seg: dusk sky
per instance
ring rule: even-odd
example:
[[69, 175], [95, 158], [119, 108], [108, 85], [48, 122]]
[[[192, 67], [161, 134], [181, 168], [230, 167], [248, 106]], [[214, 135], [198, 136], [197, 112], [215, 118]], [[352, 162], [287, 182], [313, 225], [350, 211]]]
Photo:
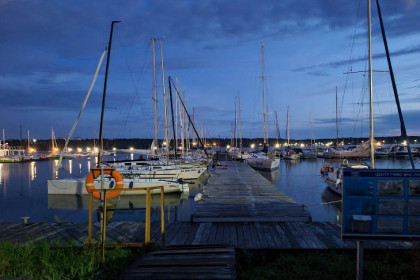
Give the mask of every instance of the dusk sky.
[[[163, 1], [48, 1], [0, 0], [0, 128], [5, 130], [6, 138], [19, 138], [21, 125], [24, 139], [29, 129], [31, 138], [50, 139], [52, 127], [57, 137], [67, 137], [76, 118], [94, 75], [100, 56], [108, 43], [111, 21], [120, 20], [115, 26], [109, 70], [104, 131], [104, 138], [153, 138], [153, 91], [151, 38], [162, 38], [166, 89], [168, 76], [178, 80], [179, 87], [185, 89], [186, 102], [190, 112], [194, 111], [198, 126], [206, 130], [206, 137], [230, 138], [235, 114], [235, 95], [240, 94], [243, 138], [263, 138], [262, 117], [261, 43], [264, 43], [266, 98], [270, 138], [276, 138], [275, 113], [277, 111], [281, 137], [286, 138], [286, 113], [289, 105], [290, 138], [301, 139], [313, 138], [334, 138], [336, 134], [335, 92], [338, 87], [339, 137], [369, 137], [369, 98], [367, 78], [367, 0], [295, 0]], [[380, 3], [403, 113], [409, 135], [420, 135], [420, 0], [382, 0]], [[372, 33], [374, 98], [375, 136], [400, 136], [399, 125], [377, 14], [376, 2], [372, 1]], [[98, 138], [105, 67], [105, 59], [90, 98], [74, 135], [84, 138]], [[159, 118], [159, 137], [164, 137], [161, 71], [158, 66], [157, 79]], [[160, 65], [158, 42], [156, 46], [157, 66]]]

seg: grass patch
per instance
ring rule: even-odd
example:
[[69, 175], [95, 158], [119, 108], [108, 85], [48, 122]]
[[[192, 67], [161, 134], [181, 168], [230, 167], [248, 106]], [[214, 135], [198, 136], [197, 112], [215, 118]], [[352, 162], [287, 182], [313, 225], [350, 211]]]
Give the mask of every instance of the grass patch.
[[115, 279], [124, 269], [129, 264], [144, 253], [143, 249], [135, 248], [106, 248], [105, 263], [101, 264], [101, 251], [97, 246], [75, 247], [69, 247], [51, 246], [46, 242], [34, 244], [23, 245], [7, 242], [5, 243], [0, 243], [0, 278], [4, 278], [25, 277], [31, 279], [43, 279], [47, 280], [52, 279]]
[[[267, 252], [255, 251], [239, 251], [237, 254], [237, 271], [238, 279], [280, 279], [284, 280], [291, 279], [321, 279], [325, 280], [346, 279], [356, 280], [356, 250], [350, 251], [297, 251], [292, 252], [288, 251], [271, 251]], [[364, 279], [378, 279], [382, 280], [407, 279], [418, 279], [420, 272], [420, 251], [414, 250], [365, 250], [364, 259]]]

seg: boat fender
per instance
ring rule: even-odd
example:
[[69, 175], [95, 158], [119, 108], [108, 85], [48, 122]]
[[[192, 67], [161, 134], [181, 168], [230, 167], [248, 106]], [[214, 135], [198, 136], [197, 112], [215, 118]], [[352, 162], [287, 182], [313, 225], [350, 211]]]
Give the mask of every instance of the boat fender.
[[115, 182], [113, 181], [111, 181], [109, 185], [109, 189], [112, 189], [114, 186]]
[[194, 198], [195, 203], [196, 202], [200, 200], [201, 200], [202, 196], [202, 194], [201, 193], [197, 193]]
[[[121, 189], [124, 187], [123, 178], [121, 174], [116, 170], [112, 169], [106, 166], [103, 170], [103, 174], [112, 176], [112, 177], [115, 181], [116, 184], [115, 189]], [[95, 170], [91, 170], [91, 171], [87, 176], [85, 180], [85, 188], [89, 194], [91, 190], [95, 190], [94, 183], [95, 179], [101, 175], [101, 170], [97, 169]], [[111, 191], [106, 194], [106, 199], [112, 199], [116, 197], [120, 194], [120, 191]], [[93, 197], [97, 199], [101, 199], [101, 194], [98, 192], [93, 192]], [[111, 188], [111, 183], [110, 186]]]
[[135, 182], [131, 181], [129, 183], [129, 188], [132, 189], [134, 185], [134, 183]]

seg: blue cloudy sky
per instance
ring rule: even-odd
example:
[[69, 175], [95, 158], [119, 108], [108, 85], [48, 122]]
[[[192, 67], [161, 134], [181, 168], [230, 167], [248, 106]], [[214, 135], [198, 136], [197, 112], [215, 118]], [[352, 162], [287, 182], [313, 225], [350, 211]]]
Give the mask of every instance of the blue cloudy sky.
[[[274, 112], [277, 112], [281, 138], [285, 136], [287, 106], [290, 111], [290, 137], [300, 139], [311, 138], [311, 127], [313, 138], [335, 138], [335, 92], [337, 86], [339, 115], [339, 135], [349, 137], [365, 137], [369, 135], [368, 116], [367, 61], [366, 0], [289, 0], [171, 1], [165, 0], [143, 1], [116, 1], [0, 0], [0, 128], [5, 130], [6, 138], [19, 138], [21, 125], [25, 138], [28, 128], [32, 138], [50, 138], [52, 127], [57, 137], [66, 137], [79, 111], [94, 74], [99, 59], [108, 41], [111, 21], [121, 20], [115, 27], [108, 82], [104, 132], [104, 138], [153, 138], [152, 61], [151, 38], [163, 38], [163, 52], [167, 87], [167, 75], [177, 79], [180, 88], [184, 88], [187, 105], [207, 137], [230, 137], [235, 111], [235, 96], [240, 93], [243, 137], [262, 137], [261, 43], [264, 43], [267, 109], [269, 125], [269, 137], [276, 137]], [[420, 4], [418, 0], [381, 0], [381, 7], [402, 107], [409, 135], [420, 135], [420, 28]], [[375, 125], [375, 134], [381, 136], [399, 135], [399, 125], [389, 76], [387, 68], [375, 0], [372, 5], [374, 71]], [[105, 69], [104, 64], [75, 134], [83, 138], [98, 137], [101, 102]], [[159, 136], [163, 137], [163, 111], [161, 74], [158, 70]]]

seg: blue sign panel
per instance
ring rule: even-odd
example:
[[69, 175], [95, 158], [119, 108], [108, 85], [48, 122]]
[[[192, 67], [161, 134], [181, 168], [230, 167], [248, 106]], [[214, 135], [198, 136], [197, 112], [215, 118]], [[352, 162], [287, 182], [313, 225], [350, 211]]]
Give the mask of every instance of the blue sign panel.
[[353, 169], [349, 168], [344, 170], [343, 184], [342, 223], [342, 239], [356, 239], [360, 240], [369, 239], [412, 240], [416, 240], [420, 239], [420, 170], [400, 169], [395, 170], [387, 169]]

